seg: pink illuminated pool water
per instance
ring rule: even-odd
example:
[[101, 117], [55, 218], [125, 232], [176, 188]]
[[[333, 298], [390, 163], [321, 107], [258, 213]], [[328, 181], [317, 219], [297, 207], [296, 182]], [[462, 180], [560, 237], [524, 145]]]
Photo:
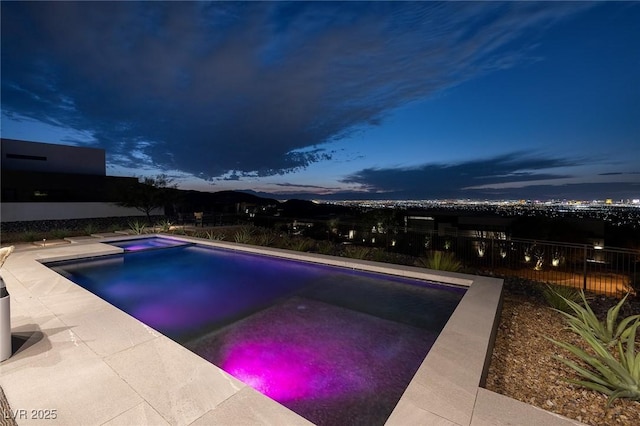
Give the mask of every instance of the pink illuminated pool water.
[[153, 249], [176, 247], [192, 244], [165, 238], [154, 237], [152, 238], [139, 238], [110, 242], [109, 244], [122, 248], [126, 251], [137, 251]]
[[119, 255], [85, 260], [58, 262], [48, 266], [181, 344], [267, 396], [319, 425], [375, 425], [384, 423], [463, 295], [464, 289], [419, 281], [192, 245], [158, 248], [162, 241], [137, 241], [148, 247]]

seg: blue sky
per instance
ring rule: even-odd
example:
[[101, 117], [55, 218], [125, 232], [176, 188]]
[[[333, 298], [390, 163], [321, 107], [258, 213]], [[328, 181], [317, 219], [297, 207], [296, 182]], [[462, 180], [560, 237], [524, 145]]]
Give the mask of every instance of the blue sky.
[[2, 137], [43, 142], [97, 147], [106, 149], [109, 175], [171, 175], [180, 188], [213, 191], [232, 189], [269, 193], [278, 198], [397, 199], [467, 198], [478, 199], [566, 198], [571, 199], [640, 198], [640, 25], [640, 2], [279, 2], [2, 2], [1, 79]]

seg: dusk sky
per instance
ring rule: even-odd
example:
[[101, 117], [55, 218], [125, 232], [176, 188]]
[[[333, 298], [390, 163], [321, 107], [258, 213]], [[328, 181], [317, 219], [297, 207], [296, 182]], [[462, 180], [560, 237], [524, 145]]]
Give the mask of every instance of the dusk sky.
[[1, 2], [1, 135], [5, 138], [105, 148], [109, 176], [170, 175], [180, 188], [206, 191], [247, 190], [272, 194], [275, 198], [392, 199], [470, 198], [475, 199], [612, 199], [640, 198], [640, 2], [36, 2]]

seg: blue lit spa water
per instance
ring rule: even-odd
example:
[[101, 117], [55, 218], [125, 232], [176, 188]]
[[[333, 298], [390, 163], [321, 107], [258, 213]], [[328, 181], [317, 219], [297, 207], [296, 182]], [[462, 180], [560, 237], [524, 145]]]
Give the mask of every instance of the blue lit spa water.
[[[377, 425], [385, 422], [464, 293], [464, 289], [419, 281], [194, 245], [174, 246], [158, 238], [145, 242], [147, 250], [140, 249], [140, 240], [125, 254], [47, 264], [54, 270], [169, 337], [266, 395], [317, 424], [324, 425]], [[156, 248], [166, 243], [168, 248]]]

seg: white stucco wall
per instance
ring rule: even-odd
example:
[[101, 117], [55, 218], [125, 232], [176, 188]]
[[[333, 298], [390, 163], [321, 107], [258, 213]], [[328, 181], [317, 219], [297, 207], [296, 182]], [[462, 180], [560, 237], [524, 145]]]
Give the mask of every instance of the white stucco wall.
[[[0, 203], [0, 221], [5, 222], [27, 221], [42, 220], [56, 220], [113, 217], [136, 216], [145, 216], [144, 213], [134, 208], [122, 207], [111, 203], [95, 202], [74, 203], [54, 202], [46, 202], [10, 203]], [[164, 214], [163, 209], [156, 209], [150, 214], [155, 215], [160, 215]]]

